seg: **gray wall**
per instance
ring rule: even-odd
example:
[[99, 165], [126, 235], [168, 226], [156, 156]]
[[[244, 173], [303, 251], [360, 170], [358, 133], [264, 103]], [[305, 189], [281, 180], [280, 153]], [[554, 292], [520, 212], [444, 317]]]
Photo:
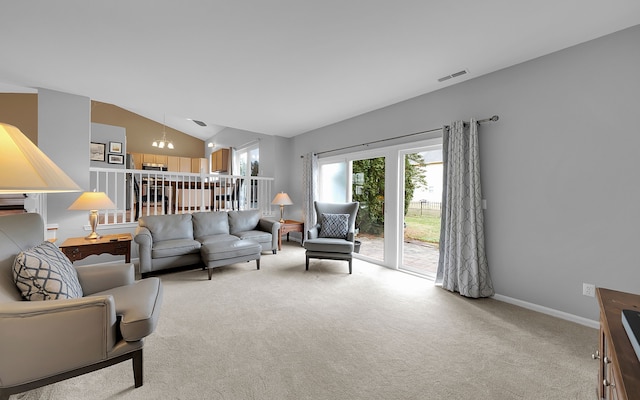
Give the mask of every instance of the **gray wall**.
[[[260, 162], [259, 175], [263, 177], [274, 177], [273, 193], [277, 192], [283, 191], [287, 192], [292, 189], [288, 186], [291, 182], [291, 172], [289, 168], [288, 160], [292, 157], [292, 140], [277, 136], [273, 136], [247, 131], [231, 128], [226, 128], [205, 141], [205, 147], [208, 142], [215, 142], [216, 147], [233, 147], [238, 148], [254, 141], [259, 142]], [[206, 157], [210, 160], [210, 155], [213, 149], [206, 147]], [[292, 198], [292, 201], [297, 201]]]
[[640, 79], [636, 76], [640, 65], [640, 25], [620, 32], [339, 123], [294, 138], [290, 161], [292, 197], [302, 198], [299, 156], [310, 151], [316, 152], [434, 128], [458, 119], [483, 118], [498, 114], [501, 121], [480, 126], [480, 137], [483, 192], [488, 208], [485, 213], [487, 254], [494, 285], [498, 294], [593, 320], [597, 320], [598, 310], [596, 300], [582, 295], [582, 282], [640, 294], [640, 268], [636, 248], [640, 240], [640, 189], [637, 183], [640, 140], [635, 118], [639, 109]]
[[[85, 191], [91, 191], [89, 169], [90, 165], [89, 154], [89, 146], [92, 139], [92, 125], [90, 121], [90, 98], [44, 89], [38, 89], [38, 147], [46, 154]], [[88, 211], [71, 211], [67, 209], [82, 192], [76, 193], [59, 193], [47, 195], [47, 208], [46, 223], [51, 224], [58, 224], [57, 245], [69, 237], [84, 237], [91, 232], [84, 229], [88, 224]], [[124, 146], [123, 128], [92, 124], [97, 129], [96, 138], [107, 140], [121, 140]], [[122, 261], [122, 256], [100, 255], [102, 256], [91, 256], [79, 262], [81, 264], [116, 261]], [[98, 226], [98, 232], [103, 234], [127, 232], [133, 233], [134, 229], [121, 229], [110, 231]], [[132, 258], [137, 257], [137, 247], [132, 245]], [[108, 163], [97, 163], [104, 167]]]
[[[90, 121], [90, 101], [88, 97], [80, 96], [44, 89], [38, 89], [38, 147], [72, 179], [84, 190], [89, 190], [89, 165]], [[59, 225], [57, 236], [58, 240], [63, 240], [69, 237], [86, 236], [83, 226], [88, 224], [88, 213], [66, 210], [82, 192], [78, 193], [56, 193], [47, 195], [47, 208], [46, 223]]]

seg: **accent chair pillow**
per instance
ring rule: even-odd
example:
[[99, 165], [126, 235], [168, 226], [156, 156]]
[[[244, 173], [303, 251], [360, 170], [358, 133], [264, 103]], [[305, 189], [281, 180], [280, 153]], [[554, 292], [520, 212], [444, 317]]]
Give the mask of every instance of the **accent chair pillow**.
[[321, 229], [319, 233], [319, 237], [328, 238], [337, 238], [346, 239], [348, 232], [348, 226], [349, 214], [337, 214], [321, 213], [322, 218]]
[[52, 243], [46, 241], [39, 245], [19, 253], [14, 260], [13, 269], [14, 280], [23, 297], [28, 300], [53, 300], [58, 299], [81, 298], [83, 294], [76, 271], [70, 261], [62, 251]]

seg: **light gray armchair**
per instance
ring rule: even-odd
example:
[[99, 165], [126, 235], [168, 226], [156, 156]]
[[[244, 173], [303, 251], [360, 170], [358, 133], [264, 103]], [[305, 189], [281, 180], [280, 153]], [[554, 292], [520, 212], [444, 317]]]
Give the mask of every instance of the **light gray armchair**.
[[0, 217], [0, 400], [7, 400], [11, 394], [19, 393], [87, 373], [131, 359], [133, 366], [135, 388], [143, 385], [143, 338], [153, 332], [157, 324], [162, 298], [162, 285], [157, 277], [135, 282], [133, 264], [115, 264], [74, 267], [84, 297], [38, 301], [25, 301], [14, 282], [12, 271], [15, 257], [21, 252], [42, 244], [44, 240], [44, 224], [39, 214], [26, 213]]
[[304, 246], [306, 250], [306, 270], [309, 270], [309, 262], [310, 258], [344, 260], [348, 261], [349, 265], [349, 273], [352, 274], [352, 254], [354, 250], [355, 232], [355, 221], [360, 202], [340, 203], [315, 202], [314, 204], [318, 223], [313, 227], [307, 231], [307, 238], [304, 242]]

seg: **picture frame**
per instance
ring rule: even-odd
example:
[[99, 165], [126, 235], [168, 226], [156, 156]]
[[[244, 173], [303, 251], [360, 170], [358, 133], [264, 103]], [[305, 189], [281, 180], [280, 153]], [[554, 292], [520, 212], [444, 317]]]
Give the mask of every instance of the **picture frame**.
[[109, 142], [109, 153], [115, 153], [122, 154], [122, 143], [120, 142]]
[[113, 154], [109, 154], [108, 157], [108, 163], [111, 164], [124, 164], [124, 155]]
[[104, 162], [105, 160], [105, 154], [106, 144], [104, 143], [91, 142], [90, 145], [90, 160], [93, 161], [100, 161]]

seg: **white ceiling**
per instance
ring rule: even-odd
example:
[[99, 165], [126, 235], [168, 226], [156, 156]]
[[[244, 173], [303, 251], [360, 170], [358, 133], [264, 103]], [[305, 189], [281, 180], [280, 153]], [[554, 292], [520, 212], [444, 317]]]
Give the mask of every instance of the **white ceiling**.
[[[31, 1], [3, 1], [0, 8], [1, 89], [44, 88], [86, 96], [99, 101], [111, 103], [161, 122], [166, 115], [167, 125], [205, 140], [225, 126], [272, 135], [290, 137], [333, 123], [639, 24], [640, 20], [640, 1], [634, 0], [286, 0], [121, 0], [99, 1], [63, 0], [35, 0]], [[470, 73], [439, 84], [440, 77], [465, 69]], [[203, 128], [185, 118], [201, 120], [210, 126]]]

